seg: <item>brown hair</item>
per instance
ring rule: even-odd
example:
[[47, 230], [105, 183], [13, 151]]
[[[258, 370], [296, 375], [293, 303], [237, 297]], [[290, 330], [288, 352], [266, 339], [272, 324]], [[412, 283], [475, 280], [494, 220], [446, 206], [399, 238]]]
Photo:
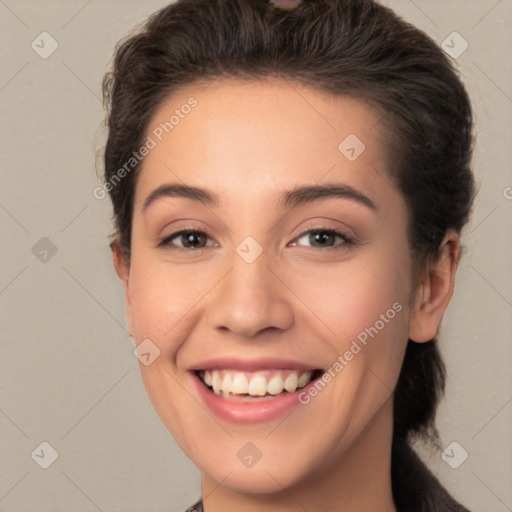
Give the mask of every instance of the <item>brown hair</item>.
[[[112, 70], [105, 75], [103, 86], [104, 99], [107, 110], [108, 138], [104, 155], [104, 179], [108, 183], [143, 143], [150, 119], [163, 101], [180, 88], [218, 78], [234, 77], [255, 80], [265, 77], [283, 77], [329, 93], [354, 97], [371, 105], [379, 114], [382, 131], [386, 136], [387, 172], [408, 205], [409, 240], [416, 271], [424, 269], [426, 263], [436, 259], [441, 240], [449, 227], [460, 232], [468, 220], [475, 192], [470, 164], [473, 145], [471, 106], [467, 93], [451, 61], [428, 36], [374, 0], [320, 0], [300, 2], [281, 8], [265, 0], [179, 0], [153, 14], [145, 24], [116, 46]], [[396, 439], [409, 440], [418, 436], [438, 442], [438, 433], [435, 424], [435, 411], [445, 387], [445, 369], [435, 338], [426, 344], [409, 341], [394, 397], [394, 435]], [[129, 265], [134, 192], [139, 164], [108, 190], [112, 201], [117, 240]]]

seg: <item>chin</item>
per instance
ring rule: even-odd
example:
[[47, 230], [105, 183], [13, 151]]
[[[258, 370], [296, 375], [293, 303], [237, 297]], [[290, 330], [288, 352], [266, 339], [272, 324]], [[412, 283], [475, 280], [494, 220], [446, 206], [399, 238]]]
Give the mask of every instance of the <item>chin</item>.
[[292, 474], [288, 471], [283, 473], [272, 471], [265, 467], [258, 470], [254, 467], [250, 469], [238, 469], [234, 470], [227, 476], [228, 471], [220, 471], [208, 472], [208, 476], [218, 482], [222, 482], [223, 486], [237, 492], [247, 494], [272, 494], [282, 492], [284, 488], [289, 488], [293, 486], [301, 480], [299, 473]]

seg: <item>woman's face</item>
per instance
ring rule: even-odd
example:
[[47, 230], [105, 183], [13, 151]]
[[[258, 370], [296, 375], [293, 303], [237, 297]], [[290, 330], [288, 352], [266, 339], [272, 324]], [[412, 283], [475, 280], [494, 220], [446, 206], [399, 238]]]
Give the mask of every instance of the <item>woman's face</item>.
[[[379, 135], [381, 128], [376, 113], [355, 99], [330, 96], [316, 90], [277, 80], [247, 82], [221, 80], [203, 89], [191, 86], [173, 95], [158, 109], [147, 131], [147, 151], [136, 186], [133, 219], [131, 262], [125, 276], [129, 329], [139, 348], [143, 381], [156, 411], [184, 451], [200, 469], [215, 480], [240, 491], [271, 492], [295, 484], [327, 468], [341, 466], [350, 449], [366, 435], [389, 444], [392, 425], [392, 398], [407, 342], [411, 315], [411, 262], [406, 231], [407, 217], [405, 202], [389, 178]], [[205, 192], [181, 194], [176, 186], [198, 188]], [[206, 193], [216, 197], [218, 202], [206, 200]], [[202, 375], [215, 391], [203, 384]]]

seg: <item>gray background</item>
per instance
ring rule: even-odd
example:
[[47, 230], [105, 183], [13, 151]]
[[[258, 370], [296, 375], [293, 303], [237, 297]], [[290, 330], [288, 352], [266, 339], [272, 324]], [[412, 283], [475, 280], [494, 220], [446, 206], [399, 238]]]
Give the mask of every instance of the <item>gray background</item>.
[[[164, 0], [52, 1], [0, 0], [3, 57], [0, 81], [2, 171], [0, 201], [2, 256], [0, 279], [1, 318], [0, 503], [1, 511], [181, 511], [200, 497], [199, 472], [183, 454], [153, 410], [142, 384], [132, 342], [125, 329], [122, 289], [113, 269], [107, 236], [111, 232], [109, 200], [96, 200], [91, 192], [99, 184], [94, 163], [104, 143], [100, 84], [116, 42], [149, 14], [168, 3]], [[447, 363], [449, 379], [446, 399], [440, 408], [438, 422], [444, 448], [455, 440], [470, 456], [454, 470], [437, 453], [420, 448], [423, 458], [454, 496], [474, 511], [512, 511], [512, 442], [509, 432], [512, 423], [511, 332], [512, 191], [510, 126], [512, 109], [511, 26], [512, 2], [508, 0], [443, 1], [403, 0], [385, 2], [439, 43], [457, 30], [470, 46], [456, 61], [475, 107], [478, 142], [473, 166], [480, 189], [471, 223], [464, 233], [465, 252], [458, 273], [456, 292], [442, 325], [442, 349]], [[30, 454], [45, 440], [58, 451], [58, 457], [48, 469], [42, 469]], [[45, 60], [30, 46], [43, 30], [49, 32], [60, 46]], [[47, 241], [38, 242], [46, 236], [58, 250], [53, 256]]]

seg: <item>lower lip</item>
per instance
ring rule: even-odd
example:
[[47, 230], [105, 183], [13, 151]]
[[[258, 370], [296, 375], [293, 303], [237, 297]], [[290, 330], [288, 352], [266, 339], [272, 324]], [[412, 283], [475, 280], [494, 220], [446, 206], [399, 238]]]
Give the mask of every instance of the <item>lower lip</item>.
[[229, 400], [215, 394], [207, 388], [199, 377], [193, 371], [191, 374], [203, 403], [215, 415], [220, 418], [234, 423], [249, 424], [259, 423], [272, 420], [281, 417], [301, 404], [298, 399], [299, 394], [307, 391], [310, 386], [314, 385], [316, 379], [303, 388], [293, 393], [287, 393], [277, 396], [272, 399], [250, 402], [244, 402]]

